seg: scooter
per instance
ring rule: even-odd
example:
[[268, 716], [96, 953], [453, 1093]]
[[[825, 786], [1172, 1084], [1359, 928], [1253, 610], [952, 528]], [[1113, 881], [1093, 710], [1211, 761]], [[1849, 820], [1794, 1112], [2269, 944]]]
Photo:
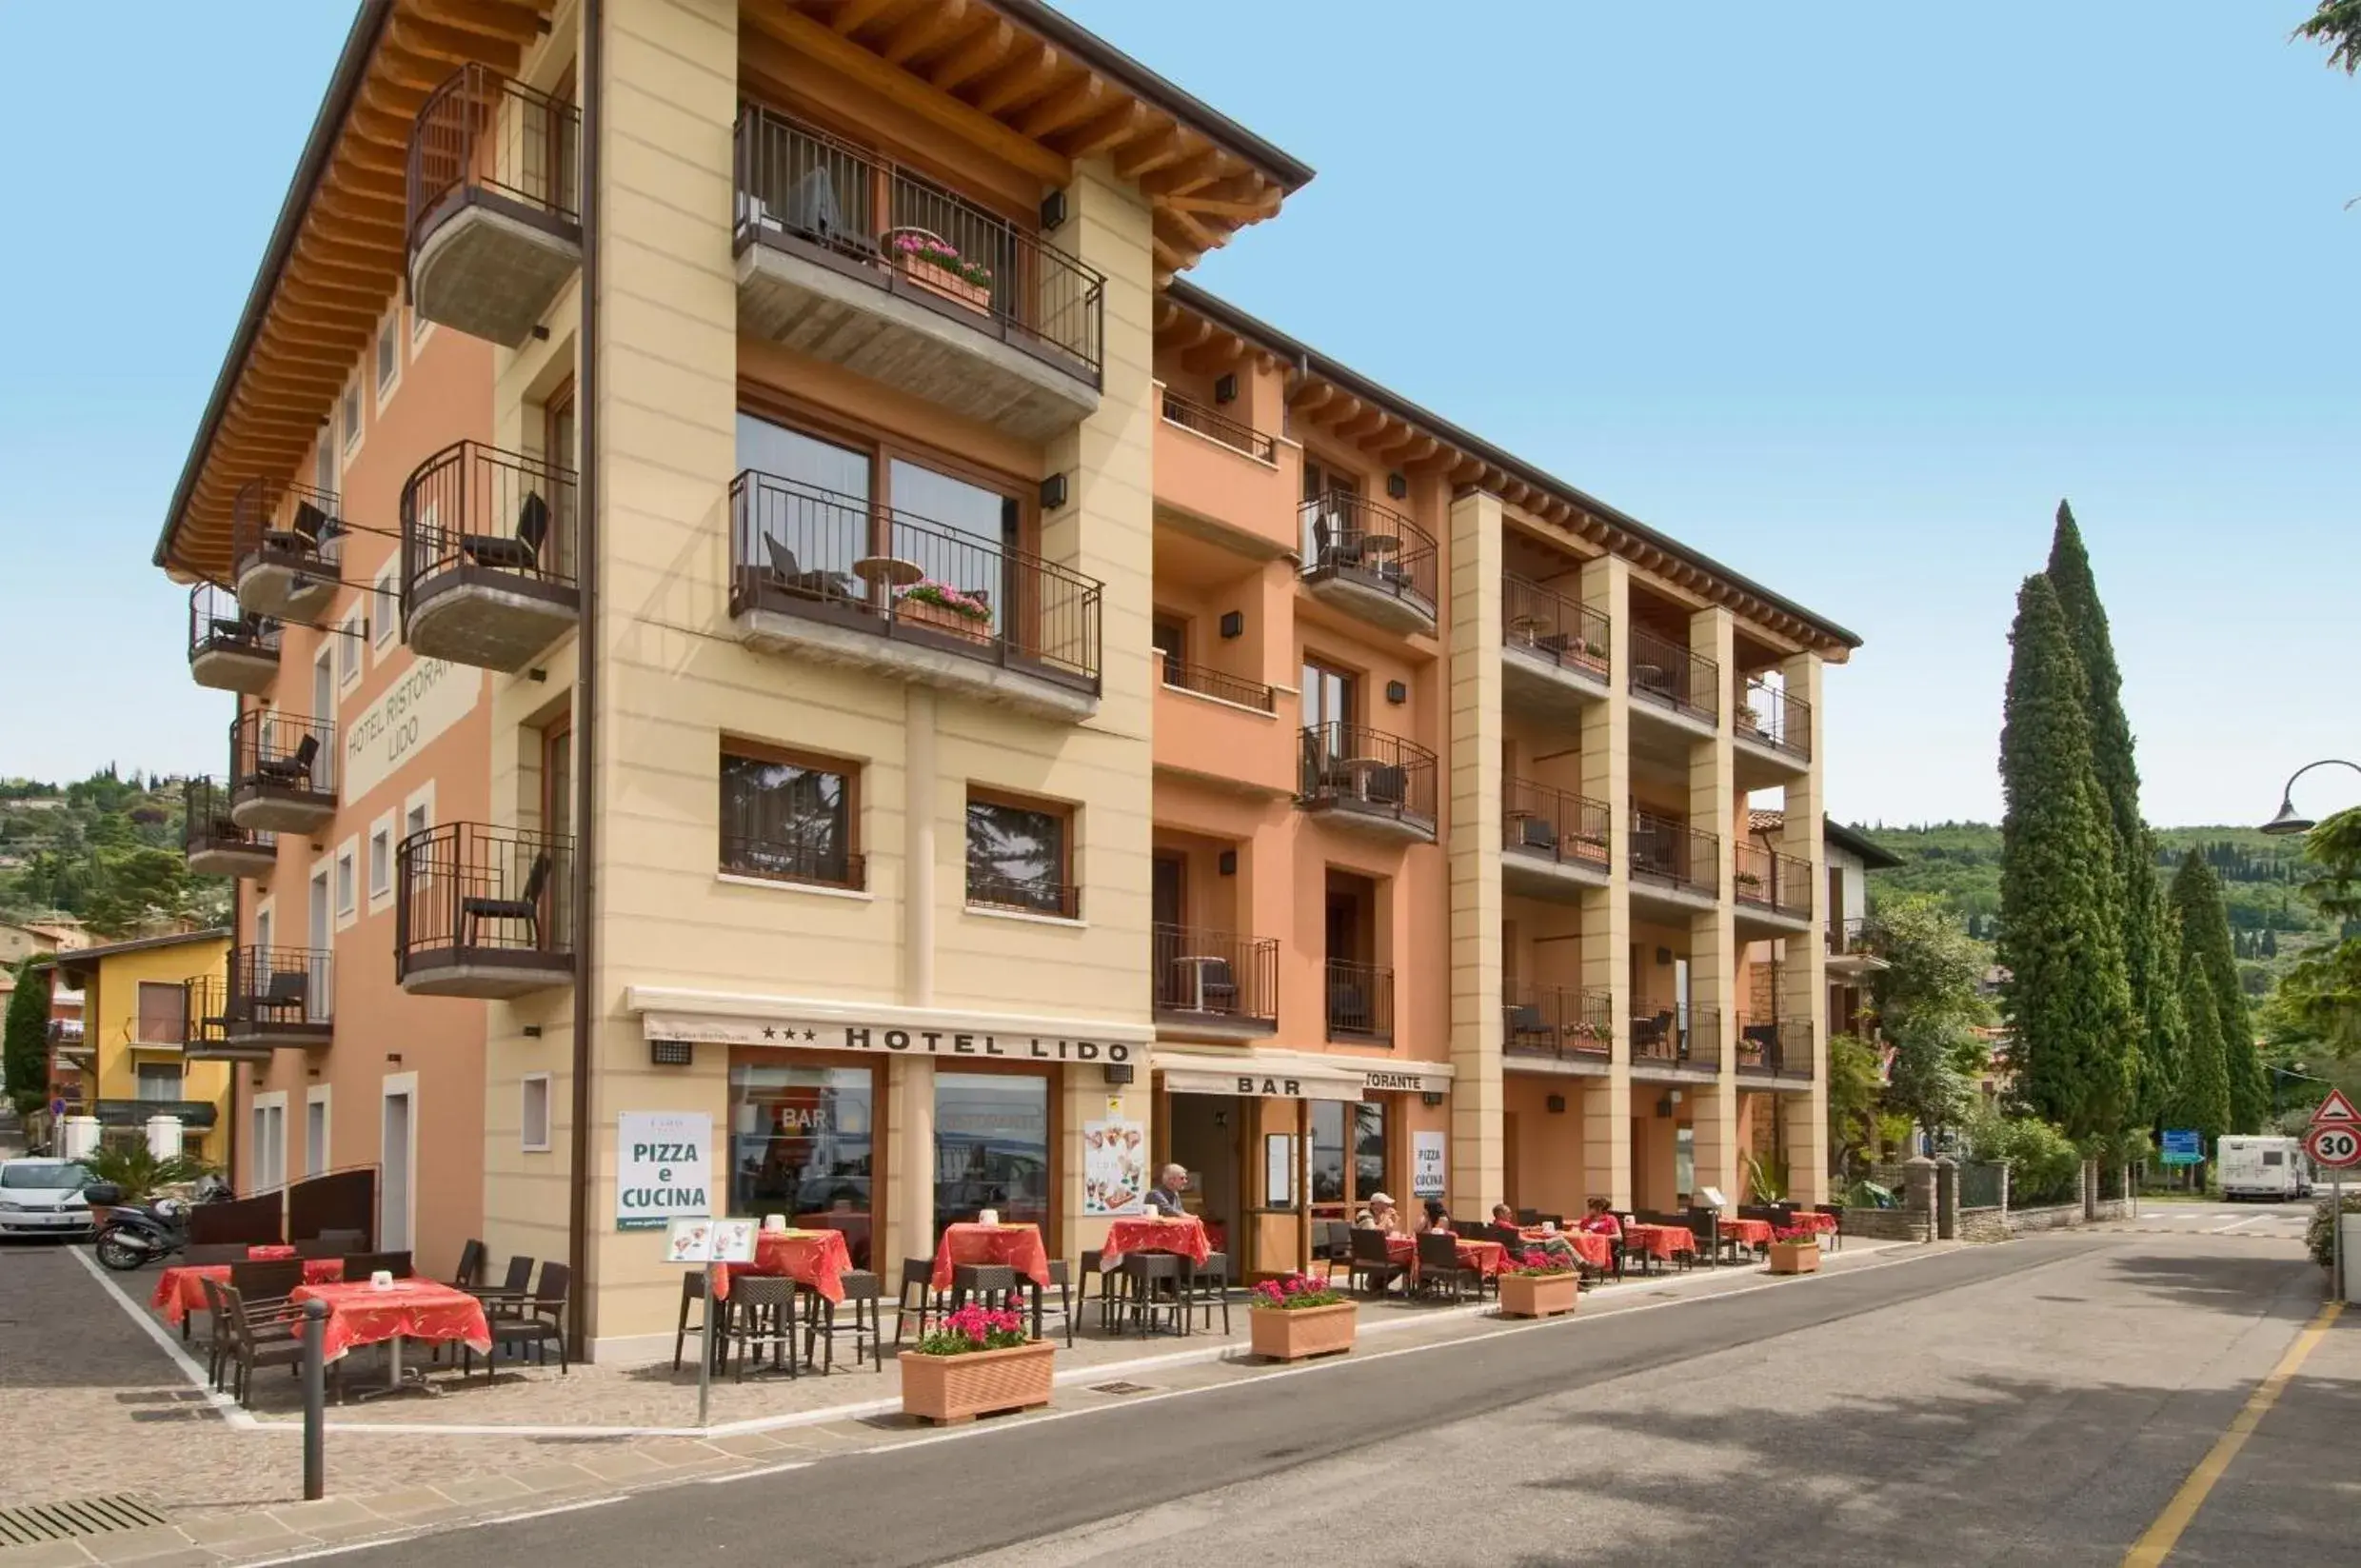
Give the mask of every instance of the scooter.
[[[116, 1271], [130, 1271], [181, 1252], [188, 1245], [188, 1204], [177, 1199], [164, 1198], [146, 1204], [115, 1204], [95, 1237], [95, 1251], [100, 1263]], [[197, 1185], [195, 1202], [217, 1201], [230, 1195], [227, 1184], [209, 1177]], [[99, 1183], [85, 1191], [91, 1202], [108, 1203], [108, 1184]]]

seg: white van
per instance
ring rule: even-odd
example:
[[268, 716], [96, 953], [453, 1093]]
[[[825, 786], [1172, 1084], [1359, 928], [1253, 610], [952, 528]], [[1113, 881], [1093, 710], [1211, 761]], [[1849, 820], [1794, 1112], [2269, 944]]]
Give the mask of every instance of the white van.
[[2217, 1155], [2220, 1189], [2224, 1199], [2298, 1200], [2311, 1196], [2310, 1165], [2298, 1139], [2281, 1136], [2224, 1136], [2218, 1141]]

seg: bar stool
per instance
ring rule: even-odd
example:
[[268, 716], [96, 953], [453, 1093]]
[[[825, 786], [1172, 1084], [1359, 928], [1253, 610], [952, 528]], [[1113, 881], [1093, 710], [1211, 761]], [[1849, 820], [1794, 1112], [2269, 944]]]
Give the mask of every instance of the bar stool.
[[[1068, 1263], [1063, 1258], [1047, 1260], [1048, 1287], [1057, 1289], [1060, 1301], [1058, 1310], [1063, 1319], [1069, 1348], [1075, 1344], [1075, 1308]], [[1045, 1287], [1027, 1278], [1021, 1288], [1030, 1294], [1032, 1332], [1036, 1340], [1042, 1337]]]
[[1195, 1264], [1189, 1276], [1189, 1291], [1192, 1309], [1202, 1306], [1206, 1329], [1210, 1331], [1214, 1308], [1219, 1302], [1222, 1320], [1222, 1332], [1226, 1336], [1232, 1333], [1228, 1295], [1229, 1266], [1225, 1252], [1211, 1252], [1203, 1262]]
[[860, 1363], [864, 1344], [876, 1371], [883, 1371], [882, 1277], [871, 1270], [845, 1270], [838, 1276], [843, 1292], [843, 1304], [851, 1308], [849, 1326], [840, 1327], [837, 1315], [839, 1304], [812, 1290], [806, 1302], [804, 1362], [812, 1363], [815, 1341], [824, 1334], [828, 1348], [822, 1372], [833, 1372], [833, 1339], [842, 1332], [853, 1337], [856, 1369]]
[[[708, 1302], [706, 1276], [701, 1269], [684, 1271], [676, 1328], [675, 1352], [672, 1366], [676, 1373], [681, 1370], [686, 1339], [692, 1328], [702, 1337], [704, 1332], [704, 1318], [715, 1303]], [[699, 1321], [693, 1325], [688, 1321], [691, 1302], [706, 1303], [700, 1311]], [[725, 1313], [726, 1305], [723, 1302], [722, 1308]]]
[[917, 1333], [922, 1339], [926, 1334], [929, 1316], [938, 1316], [946, 1309], [946, 1301], [932, 1287], [933, 1259], [905, 1259], [903, 1268], [897, 1312], [897, 1329], [893, 1346], [899, 1351], [903, 1342], [904, 1327], [913, 1309], [912, 1293], [916, 1291]]
[[1121, 1267], [1128, 1288], [1130, 1313], [1140, 1326], [1141, 1338], [1146, 1338], [1155, 1315], [1169, 1309], [1175, 1333], [1185, 1335], [1189, 1332], [1190, 1305], [1186, 1293], [1185, 1261], [1176, 1254], [1142, 1252], [1124, 1255]]
[[733, 1379], [742, 1382], [749, 1349], [759, 1363], [764, 1349], [776, 1349], [780, 1362], [791, 1379], [799, 1377], [801, 1368], [795, 1352], [797, 1282], [786, 1278], [754, 1276], [734, 1280], [726, 1342], [737, 1351]]
[[1013, 1266], [1002, 1264], [960, 1264], [955, 1266], [950, 1303], [954, 1312], [973, 1299], [987, 1308], [1013, 1309], [1016, 1305], [1016, 1274]]

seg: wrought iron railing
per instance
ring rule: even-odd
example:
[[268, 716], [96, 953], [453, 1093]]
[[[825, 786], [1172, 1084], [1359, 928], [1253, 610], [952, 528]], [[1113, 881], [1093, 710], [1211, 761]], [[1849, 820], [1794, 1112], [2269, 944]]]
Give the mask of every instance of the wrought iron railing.
[[1719, 677], [1717, 662], [1657, 634], [1635, 625], [1631, 630], [1629, 687], [1634, 696], [1709, 721], [1718, 721]]
[[289, 714], [278, 709], [253, 708], [240, 713], [230, 726], [231, 754], [229, 786], [232, 797], [254, 791], [272, 791], [333, 796], [336, 792], [337, 732], [333, 722]]
[[432, 228], [464, 204], [486, 204], [554, 231], [579, 231], [580, 109], [476, 63], [466, 64], [432, 91], [414, 119], [407, 165], [407, 234], [414, 251]]
[[1636, 1010], [1632, 1022], [1630, 1055], [1633, 1062], [1718, 1070], [1720, 1059], [1720, 1010], [1716, 1006], [1692, 1004], [1685, 1007], [1665, 1006], [1644, 1011]]
[[1716, 896], [1718, 892], [1718, 835], [1640, 810], [1633, 814], [1629, 851], [1629, 868], [1633, 878], [1683, 890]]
[[1530, 781], [1511, 778], [1503, 781], [1503, 849], [1518, 854], [1605, 870], [1611, 865], [1609, 842], [1612, 809], [1605, 803]]
[[1567, 988], [1509, 981], [1502, 988], [1503, 1049], [1511, 1053], [1565, 1059], [1604, 1061], [1611, 1055], [1613, 1033], [1612, 997], [1605, 990]]
[[1250, 681], [1200, 665], [1188, 664], [1166, 653], [1160, 655], [1162, 685], [1271, 713], [1275, 711], [1275, 689], [1267, 684]]
[[1326, 1032], [1329, 1039], [1390, 1041], [1393, 1033], [1394, 1010], [1394, 971], [1386, 966], [1331, 959], [1326, 962], [1324, 974]]
[[260, 478], [248, 481], [233, 497], [231, 526], [233, 570], [241, 574], [257, 564], [284, 566], [333, 582], [340, 571], [345, 531], [336, 493], [295, 482]]
[[1153, 1003], [1156, 1011], [1197, 1017], [1212, 1016], [1276, 1026], [1278, 1012], [1278, 941], [1161, 923], [1151, 927]]
[[328, 1023], [333, 1018], [333, 954], [327, 949], [246, 945], [233, 948], [228, 957], [226, 1016], [230, 1035], [280, 1025], [317, 1025]]
[[183, 845], [184, 855], [213, 849], [228, 849], [274, 855], [277, 838], [273, 833], [242, 828], [231, 819], [228, 791], [209, 778], [192, 778], [183, 782], [184, 814]]
[[539, 967], [571, 964], [572, 839], [567, 836], [468, 823], [435, 824], [402, 840], [396, 850], [395, 952], [398, 977], [440, 963], [477, 963]]
[[1736, 736], [1808, 762], [1811, 756], [1811, 707], [1805, 699], [1791, 694], [1783, 687], [1756, 677], [1747, 680], [1733, 710], [1733, 729]]
[[1736, 1047], [1736, 1070], [1752, 1075], [1806, 1080], [1813, 1078], [1813, 1029], [1809, 1020], [1741, 1016]]
[[198, 1058], [209, 1047], [219, 1047], [227, 1042], [228, 1027], [226, 973], [202, 973], [188, 977], [182, 983], [184, 1015], [186, 1022], [184, 1055]]
[[281, 650], [283, 627], [278, 620], [244, 611], [232, 592], [214, 584], [201, 581], [192, 587], [188, 600], [188, 652], [190, 661], [211, 652], [236, 652], [275, 659]]
[[1741, 840], [1734, 844], [1733, 896], [1736, 903], [1798, 919], [1809, 919], [1813, 908], [1813, 868], [1809, 861]]
[[1332, 723], [1305, 727], [1302, 734], [1300, 798], [1308, 805], [1345, 808], [1433, 823], [1436, 816], [1437, 759], [1433, 752], [1404, 738], [1355, 724]]
[[461, 441], [436, 453], [411, 472], [400, 495], [403, 606], [407, 624], [421, 585], [462, 568], [525, 580], [549, 589], [571, 590], [576, 583], [577, 491], [575, 472], [538, 457], [507, 451], [473, 441]]
[[1408, 516], [1359, 496], [1331, 491], [1300, 503], [1303, 571], [1307, 578], [1348, 577], [1412, 603], [1431, 616], [1437, 604], [1438, 554], [1434, 540]]
[[1503, 573], [1502, 633], [1505, 645], [1566, 667], [1575, 667], [1604, 678], [1609, 673], [1610, 618], [1604, 613], [1549, 588], [1512, 574]]
[[1832, 957], [1874, 957], [1881, 954], [1885, 938], [1883, 925], [1873, 917], [1857, 916], [1831, 923], [1826, 932], [1828, 955]]
[[966, 876], [966, 903], [975, 906], [1020, 911], [1067, 919], [1081, 919], [1081, 886], [1037, 879], [1014, 878], [982, 872], [971, 867]]
[[824, 837], [797, 841], [776, 838], [724, 834], [721, 839], [720, 870], [727, 874], [862, 890], [866, 888], [866, 855], [844, 847], [841, 835], [832, 832]]
[[1262, 463], [1275, 462], [1275, 439], [1244, 423], [1230, 418], [1167, 388], [1161, 396], [1161, 417], [1167, 422], [1198, 433]]
[[757, 244], [802, 250], [876, 287], [964, 317], [1010, 344], [1063, 366], [1097, 386], [1102, 360], [1104, 276], [1026, 230], [931, 180], [769, 110], [744, 105], [736, 130], [736, 247]]
[[732, 614], [769, 609], [833, 621], [890, 638], [907, 638], [982, 661], [1018, 667], [1096, 691], [1100, 676], [1101, 584], [1065, 566], [873, 502], [747, 469], [732, 481]]

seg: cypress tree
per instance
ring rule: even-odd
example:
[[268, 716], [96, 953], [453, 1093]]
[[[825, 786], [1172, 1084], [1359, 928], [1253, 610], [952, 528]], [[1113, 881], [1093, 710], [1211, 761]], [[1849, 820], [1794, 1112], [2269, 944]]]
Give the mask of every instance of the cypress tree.
[[47, 1102], [50, 1049], [47, 1035], [51, 998], [52, 968], [35, 968], [36, 959], [28, 955], [15, 970], [15, 984], [0, 1027], [0, 1082], [5, 1082], [9, 1097], [20, 1113], [29, 1114]]
[[1998, 961], [2010, 974], [2002, 993], [2024, 1102], [2076, 1139], [2118, 1133], [2129, 1123], [2132, 1054], [2136, 1029], [2125, 967], [2111, 822], [2093, 769], [2084, 681], [2055, 593], [2044, 575], [2028, 577], [2018, 598], [2000, 755], [2005, 799]]
[[2184, 951], [2179, 1001], [2187, 1027], [2183, 1042], [2183, 1071], [2163, 1117], [2169, 1128], [2200, 1130], [2209, 1148], [2231, 1125], [2230, 1083], [2220, 1034], [2218, 1010], [2204, 962]]
[[2182, 962], [2202, 965], [2212, 994], [2228, 1082], [2230, 1114], [2228, 1130], [2234, 1133], [2258, 1132], [2270, 1115], [2270, 1095], [2263, 1069], [2254, 1050], [2252, 1023], [2234, 955], [2220, 881], [2211, 864], [2192, 850], [2185, 859], [2172, 884], [2172, 904], [2180, 921]]

